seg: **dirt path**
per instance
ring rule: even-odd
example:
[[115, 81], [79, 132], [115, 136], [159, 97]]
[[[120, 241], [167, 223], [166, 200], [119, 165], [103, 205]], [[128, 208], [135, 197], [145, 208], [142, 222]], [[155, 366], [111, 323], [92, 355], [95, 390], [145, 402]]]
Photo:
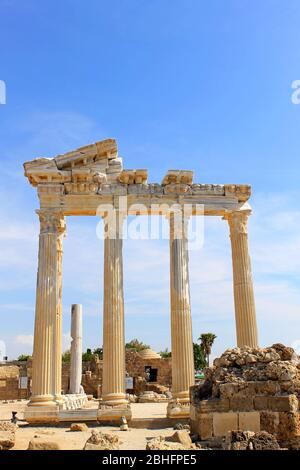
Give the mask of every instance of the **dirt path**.
[[[126, 432], [119, 431], [119, 427], [99, 426], [88, 423], [89, 431], [85, 432], [70, 432], [68, 425], [61, 425], [54, 427], [45, 426], [41, 427], [33, 427], [29, 426], [24, 422], [20, 421], [18, 429], [16, 433], [16, 444], [13, 450], [23, 450], [27, 449], [29, 441], [35, 435], [48, 436], [52, 436], [59, 440], [62, 449], [67, 450], [78, 450], [83, 449], [85, 443], [91, 433], [90, 429], [95, 429], [116, 434], [122, 443], [120, 448], [126, 450], [145, 450], [147, 441], [152, 438], [160, 436], [164, 436], [172, 434], [172, 428], [153, 429], [130, 429]], [[144, 418], [149, 419], [153, 418], [157, 419], [166, 417], [166, 403], [154, 403], [144, 404], [132, 404], [133, 418]], [[17, 411], [19, 419], [23, 419], [23, 412], [26, 402], [15, 402], [6, 404], [0, 404], [0, 421], [11, 419], [11, 411]]]

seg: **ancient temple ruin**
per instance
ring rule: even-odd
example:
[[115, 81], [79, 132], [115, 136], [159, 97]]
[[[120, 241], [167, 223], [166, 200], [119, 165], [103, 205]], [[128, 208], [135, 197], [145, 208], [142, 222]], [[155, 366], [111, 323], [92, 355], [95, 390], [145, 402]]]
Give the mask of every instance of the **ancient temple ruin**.
[[[101, 422], [117, 420], [123, 415], [130, 419], [131, 413], [125, 394], [125, 362], [122, 236], [123, 221], [129, 215], [160, 215], [168, 218], [170, 230], [170, 272], [172, 367], [172, 388], [173, 398], [168, 407], [168, 417], [189, 417], [189, 389], [194, 383], [193, 345], [189, 285], [187, 228], [190, 217], [204, 215], [221, 217], [229, 223], [232, 252], [237, 345], [257, 347], [258, 343], [252, 278], [248, 246], [247, 221], [251, 211], [248, 201], [251, 191], [250, 185], [228, 184], [201, 184], [193, 182], [193, 172], [185, 170], [169, 170], [160, 184], [147, 182], [147, 169], [125, 170], [118, 154], [116, 140], [107, 139], [52, 158], [39, 158], [24, 164], [25, 174], [31, 184], [36, 187], [41, 207], [37, 212], [40, 222], [39, 249], [32, 380], [32, 394], [25, 416], [28, 422], [56, 422], [66, 419], [69, 403], [73, 402], [72, 410], [84, 407], [84, 397], [77, 393], [68, 397], [61, 394], [62, 294], [62, 247], [66, 229], [66, 216], [94, 216], [103, 217], [105, 234], [104, 241], [103, 371], [103, 381], [102, 400], [95, 418]], [[187, 206], [191, 209], [188, 214], [185, 210]]]

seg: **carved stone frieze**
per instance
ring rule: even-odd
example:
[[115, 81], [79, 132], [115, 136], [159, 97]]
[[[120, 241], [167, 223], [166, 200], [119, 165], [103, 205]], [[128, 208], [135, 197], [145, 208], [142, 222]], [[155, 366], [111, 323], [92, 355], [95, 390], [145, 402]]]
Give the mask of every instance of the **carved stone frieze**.
[[164, 186], [164, 193], [167, 194], [189, 194], [191, 193], [191, 189], [190, 185], [181, 183], [172, 183]]
[[192, 194], [209, 195], [221, 195], [221, 196], [225, 194], [225, 190], [224, 185], [208, 184], [192, 184], [191, 186], [191, 190]]
[[114, 183], [112, 184], [102, 184], [99, 189], [98, 193], [100, 194], [107, 195], [127, 195], [127, 185]]
[[159, 195], [163, 194], [163, 187], [158, 184], [152, 183], [150, 184], [136, 184], [128, 185], [128, 194], [147, 195]]
[[193, 174], [194, 172], [190, 170], [168, 170], [168, 171], [162, 182], [163, 185], [166, 185], [175, 183], [192, 184], [193, 178]]
[[225, 196], [232, 196], [237, 197], [239, 201], [244, 202], [248, 200], [251, 195], [251, 186], [249, 185], [242, 185], [229, 184], [225, 185]]
[[79, 182], [75, 183], [65, 183], [65, 190], [66, 194], [95, 194], [98, 192], [99, 188], [99, 184], [98, 184], [94, 182]]
[[130, 185], [133, 184], [143, 184], [147, 182], [147, 176], [148, 178], [147, 170], [145, 169], [138, 169], [136, 170], [123, 170], [119, 177], [119, 181], [122, 183]]
[[38, 187], [38, 193], [39, 197], [48, 196], [52, 196], [50, 195], [57, 196], [61, 196], [65, 193], [65, 188], [63, 184], [60, 184], [51, 183], [47, 184], [39, 184]]

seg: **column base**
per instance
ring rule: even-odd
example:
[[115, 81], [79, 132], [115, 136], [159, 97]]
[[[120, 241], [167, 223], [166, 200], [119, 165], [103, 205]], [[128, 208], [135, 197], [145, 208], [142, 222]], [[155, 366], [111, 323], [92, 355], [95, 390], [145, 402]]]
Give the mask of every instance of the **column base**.
[[132, 418], [132, 413], [130, 405], [127, 401], [125, 404], [113, 405], [108, 405], [107, 402], [100, 402], [98, 411], [97, 416], [97, 421], [102, 424], [111, 425], [120, 425], [123, 415], [129, 423]]
[[56, 406], [58, 402], [54, 396], [55, 395], [48, 394], [50, 395], [34, 395], [30, 397], [30, 400], [28, 404], [29, 407], [43, 407]]
[[114, 406], [118, 406], [120, 405], [125, 406], [128, 404], [128, 400], [125, 398], [125, 394], [123, 393], [109, 393], [111, 394], [107, 394], [102, 397], [102, 403], [103, 405]]
[[181, 419], [179, 418], [189, 419], [190, 417], [190, 404], [189, 400], [185, 400], [183, 401], [177, 398], [175, 398], [170, 401], [167, 408], [167, 417], [173, 419]]
[[28, 404], [24, 412], [24, 419], [30, 424], [57, 424], [59, 421], [59, 404], [49, 405], [44, 406], [46, 404], [38, 405], [37, 403], [32, 406], [32, 404]]

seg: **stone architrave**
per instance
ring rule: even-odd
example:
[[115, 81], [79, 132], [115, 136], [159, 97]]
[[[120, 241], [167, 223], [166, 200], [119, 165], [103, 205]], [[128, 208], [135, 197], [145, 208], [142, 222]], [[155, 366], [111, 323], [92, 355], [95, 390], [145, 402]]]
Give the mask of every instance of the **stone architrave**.
[[192, 324], [190, 304], [189, 272], [188, 263], [188, 241], [187, 237], [188, 219], [182, 210], [169, 214], [170, 230], [170, 283], [171, 317], [172, 362], [172, 391], [174, 400], [169, 403], [168, 410], [168, 417], [189, 417], [189, 389], [194, 383], [194, 366], [193, 351]]
[[248, 244], [248, 237], [247, 222], [251, 211], [236, 211], [231, 213], [226, 216], [229, 222], [232, 251], [233, 276], [235, 311], [236, 324], [237, 344], [238, 347], [246, 346], [253, 347], [258, 347], [258, 338], [254, 294], [252, 275]]
[[71, 343], [71, 358], [70, 381], [70, 394], [77, 394], [81, 393], [82, 364], [82, 305], [78, 304], [73, 304], [71, 311], [71, 336], [72, 340]]

